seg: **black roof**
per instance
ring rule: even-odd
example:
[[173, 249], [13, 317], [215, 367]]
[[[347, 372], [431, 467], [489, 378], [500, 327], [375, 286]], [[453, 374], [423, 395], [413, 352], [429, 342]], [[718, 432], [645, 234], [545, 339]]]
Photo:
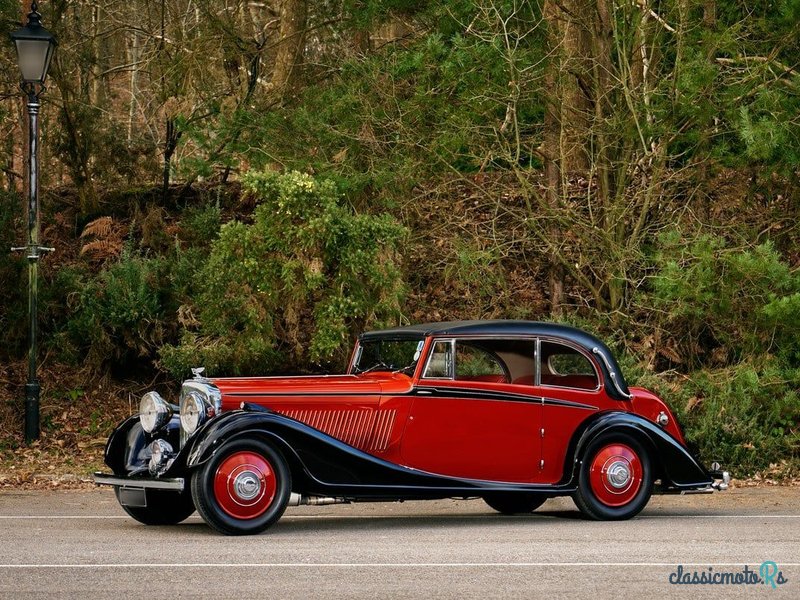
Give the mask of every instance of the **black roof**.
[[613, 382], [608, 381], [607, 389], [612, 396], [623, 396], [629, 393], [626, 382], [614, 357], [609, 349], [600, 339], [589, 333], [571, 326], [555, 323], [518, 320], [464, 320], [422, 324], [365, 332], [358, 339], [365, 340], [384, 338], [403, 338], [420, 339], [427, 336], [435, 335], [439, 336], [502, 335], [563, 338], [581, 346], [590, 354], [598, 352], [602, 355], [602, 359], [598, 361], [606, 378], [615, 379], [624, 394], [618, 395]]
[[550, 335], [567, 338], [586, 346], [591, 350], [592, 345], [603, 344], [600, 340], [586, 332], [571, 326], [555, 323], [518, 320], [498, 320], [470, 320], [427, 323], [374, 331], [366, 332], [361, 335], [361, 339], [367, 339], [379, 337], [422, 337], [430, 335], [517, 335], [546, 336]]

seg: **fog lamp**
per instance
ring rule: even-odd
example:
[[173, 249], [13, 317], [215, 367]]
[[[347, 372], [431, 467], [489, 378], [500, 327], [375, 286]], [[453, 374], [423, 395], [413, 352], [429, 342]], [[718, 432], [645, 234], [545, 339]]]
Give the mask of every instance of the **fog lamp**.
[[149, 463], [149, 470], [151, 474], [156, 475], [161, 467], [165, 465], [174, 452], [172, 446], [166, 441], [162, 439], [157, 439], [150, 445], [151, 455]]

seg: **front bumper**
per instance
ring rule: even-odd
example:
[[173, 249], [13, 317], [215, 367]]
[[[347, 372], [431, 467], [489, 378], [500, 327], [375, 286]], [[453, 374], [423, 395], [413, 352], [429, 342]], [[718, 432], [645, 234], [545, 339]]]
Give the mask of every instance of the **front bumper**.
[[121, 488], [136, 489], [152, 489], [169, 490], [178, 492], [182, 492], [185, 488], [185, 480], [181, 478], [149, 479], [126, 478], [95, 471], [93, 475], [95, 485], [107, 485]]

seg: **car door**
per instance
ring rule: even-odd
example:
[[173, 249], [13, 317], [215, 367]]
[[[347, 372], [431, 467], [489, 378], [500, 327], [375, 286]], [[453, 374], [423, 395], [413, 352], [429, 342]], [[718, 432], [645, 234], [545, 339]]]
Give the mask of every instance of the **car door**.
[[577, 429], [604, 405], [602, 387], [597, 364], [588, 354], [563, 340], [542, 338], [539, 343], [539, 377], [533, 392], [543, 397], [541, 482], [555, 484], [563, 478], [566, 452]]
[[[541, 398], [532, 393], [532, 387], [514, 384], [511, 370], [495, 349], [502, 346], [498, 341], [435, 339], [432, 344], [426, 364], [414, 393], [413, 401], [401, 444], [401, 457], [405, 465], [436, 474], [464, 478], [512, 482], [532, 482], [538, 480], [541, 455], [541, 439], [540, 434], [542, 411]], [[530, 342], [530, 349], [535, 348], [535, 342]]]

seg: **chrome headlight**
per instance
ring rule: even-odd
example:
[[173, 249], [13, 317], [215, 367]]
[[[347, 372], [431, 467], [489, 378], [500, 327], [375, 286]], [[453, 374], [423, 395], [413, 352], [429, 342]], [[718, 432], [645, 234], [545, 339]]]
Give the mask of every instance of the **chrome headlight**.
[[190, 435], [196, 431], [198, 427], [204, 423], [208, 418], [214, 415], [214, 407], [204, 398], [197, 392], [190, 392], [183, 397], [180, 408], [180, 419], [182, 428], [186, 433]]
[[208, 381], [194, 380], [186, 380], [183, 384], [180, 396], [180, 420], [181, 424], [180, 447], [184, 444], [205, 421], [221, 412], [222, 398], [219, 389]]
[[149, 470], [151, 474], [156, 475], [163, 466], [167, 465], [168, 460], [173, 456], [173, 447], [165, 440], [161, 439], [157, 439], [150, 445], [151, 457], [149, 464]]
[[164, 426], [172, 417], [172, 410], [167, 402], [155, 391], [145, 393], [140, 402], [139, 409], [139, 414], [141, 426], [147, 433], [151, 433]]

